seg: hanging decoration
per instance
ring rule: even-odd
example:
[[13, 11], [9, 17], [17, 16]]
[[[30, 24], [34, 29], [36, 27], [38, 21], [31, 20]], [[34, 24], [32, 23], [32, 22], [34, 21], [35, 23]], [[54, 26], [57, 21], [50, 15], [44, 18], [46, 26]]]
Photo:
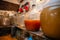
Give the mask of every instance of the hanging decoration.
[[32, 0], [20, 0], [20, 6], [18, 12], [18, 13], [22, 14], [20, 13], [26, 13], [30, 11], [35, 5], [36, 7], [35, 3], [34, 5], [32, 1], [31, 3]]

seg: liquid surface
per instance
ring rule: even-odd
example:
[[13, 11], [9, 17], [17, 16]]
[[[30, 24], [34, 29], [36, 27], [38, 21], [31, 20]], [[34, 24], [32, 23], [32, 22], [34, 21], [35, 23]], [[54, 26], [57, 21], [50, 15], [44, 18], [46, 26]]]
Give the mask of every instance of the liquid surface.
[[24, 21], [25, 23], [26, 29], [32, 31], [38, 31], [40, 28], [40, 20], [26, 20]]

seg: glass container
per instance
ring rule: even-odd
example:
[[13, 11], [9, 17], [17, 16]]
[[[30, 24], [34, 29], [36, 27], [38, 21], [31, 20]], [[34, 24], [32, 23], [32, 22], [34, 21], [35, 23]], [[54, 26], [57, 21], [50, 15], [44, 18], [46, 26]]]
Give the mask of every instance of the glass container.
[[25, 24], [26, 29], [30, 31], [39, 31], [40, 27], [40, 13], [36, 11], [38, 10], [34, 9], [32, 12], [28, 13], [25, 14], [24, 22]]
[[60, 0], [51, 0], [45, 5], [44, 10], [43, 8], [40, 18], [41, 16], [40, 20], [41, 22], [41, 26], [42, 30], [47, 37], [56, 38], [56, 39], [60, 39]]

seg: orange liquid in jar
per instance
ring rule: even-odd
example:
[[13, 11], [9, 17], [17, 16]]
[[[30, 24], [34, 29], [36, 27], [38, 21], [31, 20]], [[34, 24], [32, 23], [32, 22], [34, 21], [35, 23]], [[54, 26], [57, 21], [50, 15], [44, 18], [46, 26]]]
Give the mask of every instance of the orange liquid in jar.
[[40, 20], [26, 20], [24, 21], [25, 23], [26, 29], [30, 31], [38, 31], [40, 28]]

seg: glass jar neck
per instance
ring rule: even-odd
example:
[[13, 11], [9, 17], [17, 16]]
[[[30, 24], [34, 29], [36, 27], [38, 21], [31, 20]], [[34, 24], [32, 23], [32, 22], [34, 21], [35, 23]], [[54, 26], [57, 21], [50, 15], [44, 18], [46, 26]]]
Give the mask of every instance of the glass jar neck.
[[60, 5], [60, 0], [50, 0], [47, 2], [48, 3], [44, 5], [43, 8], [45, 8], [49, 6]]

